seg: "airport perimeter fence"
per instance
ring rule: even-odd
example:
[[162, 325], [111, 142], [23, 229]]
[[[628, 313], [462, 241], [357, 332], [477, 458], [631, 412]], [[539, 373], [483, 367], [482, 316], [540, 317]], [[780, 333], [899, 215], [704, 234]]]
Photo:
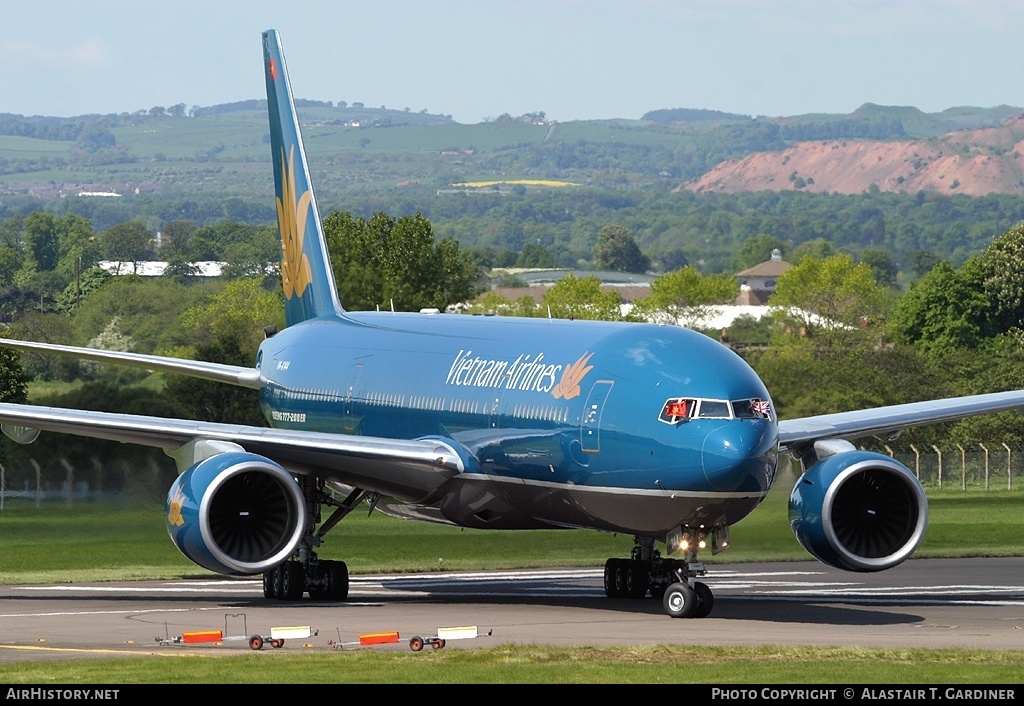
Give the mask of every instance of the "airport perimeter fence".
[[[12, 499], [33, 499], [37, 505], [44, 501], [63, 500], [69, 508], [76, 502], [89, 502], [124, 497], [162, 502], [177, 474], [175, 464], [163, 455], [142, 459], [101, 459], [97, 457], [74, 461], [65, 458], [45, 464], [29, 459], [27, 463], [0, 463], [0, 510]], [[927, 490], [994, 491], [1024, 489], [1024, 445], [995, 442], [970, 445], [944, 445], [886, 444], [880, 451], [896, 459], [914, 473]]]
[[63, 500], [67, 507], [71, 507], [77, 502], [91, 502], [119, 498], [129, 498], [162, 503], [177, 475], [175, 464], [169, 459], [146, 458], [142, 460], [122, 458], [110, 460], [94, 457], [89, 459], [73, 461], [62, 457], [58, 462], [41, 463], [32, 458], [26, 463], [0, 463], [0, 511], [12, 499], [33, 501], [38, 507], [45, 501]]
[[1024, 445], [995, 442], [990, 443], [941, 445], [889, 444], [884, 445], [884, 452], [907, 467], [928, 490], [973, 490], [990, 491], [1024, 489]]

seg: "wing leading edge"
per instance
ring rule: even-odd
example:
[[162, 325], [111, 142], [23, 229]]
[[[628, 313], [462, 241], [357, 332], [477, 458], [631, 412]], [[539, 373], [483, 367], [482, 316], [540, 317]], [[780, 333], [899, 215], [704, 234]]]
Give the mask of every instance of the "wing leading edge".
[[933, 400], [839, 413], [827, 414], [782, 421], [778, 423], [780, 448], [784, 451], [791, 451], [818, 441], [833, 439], [847, 440], [872, 436], [884, 436], [894, 434], [908, 428], [958, 420], [968, 417], [1024, 408], [1024, 390], [1002, 392]]
[[[0, 421], [9, 437], [17, 439], [18, 432], [27, 429], [63, 433], [161, 448], [176, 461], [180, 470], [186, 469], [214, 452], [222, 452], [228, 447], [271, 458], [296, 475], [319, 475], [337, 482], [411, 501], [421, 500], [446, 480], [465, 470], [464, 462], [455, 446], [441, 439], [400, 440], [206, 422], [199, 421], [14, 404], [0, 404]], [[31, 441], [36, 435], [24, 435], [24, 440]]]

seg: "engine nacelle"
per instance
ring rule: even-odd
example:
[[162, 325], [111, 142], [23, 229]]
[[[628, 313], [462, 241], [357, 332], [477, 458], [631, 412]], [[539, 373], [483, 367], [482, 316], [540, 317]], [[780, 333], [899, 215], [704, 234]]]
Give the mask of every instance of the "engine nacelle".
[[909, 557], [918, 547], [926, 529], [928, 512], [927, 498], [918, 480], [905, 466], [885, 455], [863, 451], [847, 451], [824, 459], [811, 466], [796, 483], [790, 497], [789, 512], [791, 527], [801, 545], [818, 560], [833, 567], [860, 572], [878, 571], [894, 567]]
[[302, 493], [294, 477], [279, 465], [264, 457], [246, 452], [225, 452], [202, 460], [180, 475], [169, 491], [165, 506], [168, 532], [178, 549], [191, 561], [209, 570], [228, 575], [250, 575], [262, 573], [288, 559], [296, 549], [306, 530], [306, 508]]

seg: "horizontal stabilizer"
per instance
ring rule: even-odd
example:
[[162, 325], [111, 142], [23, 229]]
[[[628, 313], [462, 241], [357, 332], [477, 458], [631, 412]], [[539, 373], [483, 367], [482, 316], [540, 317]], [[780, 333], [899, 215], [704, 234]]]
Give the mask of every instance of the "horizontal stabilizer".
[[174, 373], [254, 389], [260, 389], [260, 374], [257, 369], [216, 363], [153, 355], [26, 341], [0, 337], [0, 346], [51, 353], [84, 360], [115, 363], [129, 366]]

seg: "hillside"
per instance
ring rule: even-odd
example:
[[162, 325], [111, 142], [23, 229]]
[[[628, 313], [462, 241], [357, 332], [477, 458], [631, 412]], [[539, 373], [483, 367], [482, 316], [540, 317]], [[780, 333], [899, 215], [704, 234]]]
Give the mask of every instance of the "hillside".
[[796, 143], [781, 151], [759, 152], [719, 164], [703, 175], [684, 184], [677, 189], [701, 193], [734, 193], [746, 191], [785, 191], [798, 190], [821, 193], [857, 194], [871, 191], [915, 193], [920, 191], [977, 196], [998, 193], [1024, 195], [1024, 115], [1017, 115], [994, 127], [960, 130], [930, 139], [896, 140], [817, 140]]

